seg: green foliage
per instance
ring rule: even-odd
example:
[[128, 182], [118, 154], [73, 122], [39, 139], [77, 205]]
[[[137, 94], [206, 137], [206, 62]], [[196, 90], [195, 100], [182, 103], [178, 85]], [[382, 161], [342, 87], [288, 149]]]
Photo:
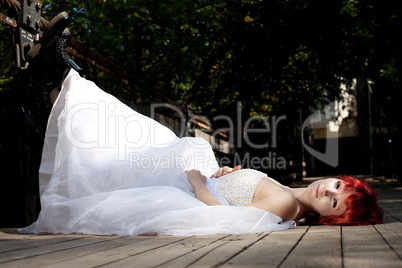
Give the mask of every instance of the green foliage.
[[[179, 104], [191, 104], [196, 112], [210, 117], [220, 114], [234, 115], [236, 101], [242, 100], [246, 115], [292, 114], [294, 108], [313, 109], [324, 102], [340, 97], [339, 83], [349, 83], [351, 79], [363, 75], [399, 84], [400, 65], [399, 38], [397, 34], [401, 27], [400, 8], [388, 1], [371, 0], [367, 1], [346, 0], [342, 1], [273, 0], [259, 1], [228, 1], [182, 0], [150, 1], [141, 0], [125, 1], [71, 1], [49, 0], [43, 2], [43, 16], [50, 19], [61, 11], [67, 10], [72, 18], [70, 29], [74, 36], [149, 86], [160, 92]], [[133, 89], [98, 71], [85, 63], [81, 63], [86, 70], [86, 76], [113, 94], [133, 102], [138, 98]], [[151, 102], [146, 93], [140, 96], [142, 104]]]

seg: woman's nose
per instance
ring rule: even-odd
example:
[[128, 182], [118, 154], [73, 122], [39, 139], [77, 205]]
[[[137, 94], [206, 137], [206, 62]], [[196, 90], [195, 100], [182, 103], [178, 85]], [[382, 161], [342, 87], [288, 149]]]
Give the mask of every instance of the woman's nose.
[[324, 195], [326, 196], [333, 195], [335, 192], [335, 190], [330, 188], [326, 186], [324, 188]]

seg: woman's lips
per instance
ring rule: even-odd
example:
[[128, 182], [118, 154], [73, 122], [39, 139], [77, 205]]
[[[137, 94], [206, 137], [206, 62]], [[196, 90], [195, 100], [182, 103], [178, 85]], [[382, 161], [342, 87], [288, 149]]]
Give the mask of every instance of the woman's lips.
[[316, 189], [316, 198], [318, 198], [319, 186], [319, 184]]

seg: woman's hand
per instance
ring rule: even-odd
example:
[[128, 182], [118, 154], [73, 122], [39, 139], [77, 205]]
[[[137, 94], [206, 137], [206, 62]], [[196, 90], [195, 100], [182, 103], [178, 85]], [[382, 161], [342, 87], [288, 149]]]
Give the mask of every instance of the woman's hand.
[[201, 171], [196, 170], [192, 169], [194, 170], [185, 171], [188, 180], [192, 187], [196, 198], [201, 201], [207, 205], [213, 206], [214, 205], [221, 205], [217, 199], [210, 193], [206, 186], [207, 180], [208, 179], [199, 172]]
[[199, 172], [201, 171], [196, 170], [192, 169], [194, 170], [185, 171], [188, 180], [191, 185], [195, 188], [198, 186], [206, 186], [207, 180], [208, 179]]
[[227, 174], [241, 169], [241, 166], [239, 165], [237, 166], [233, 168], [232, 168], [225, 166], [223, 168], [219, 168], [218, 171], [217, 171], [210, 177], [213, 178], [217, 178], [223, 175], [226, 175]]

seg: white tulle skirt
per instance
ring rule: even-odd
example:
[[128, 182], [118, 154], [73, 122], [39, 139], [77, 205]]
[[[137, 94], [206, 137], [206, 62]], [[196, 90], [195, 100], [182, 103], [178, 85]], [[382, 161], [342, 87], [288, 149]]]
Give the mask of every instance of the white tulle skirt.
[[195, 198], [191, 186], [186, 180], [185, 170], [198, 169], [207, 177], [219, 168], [209, 144], [203, 138], [178, 138], [172, 131], [155, 121], [134, 111], [112, 96], [101, 90], [92, 82], [80, 77], [73, 69], [66, 78], [61, 92], [52, 109], [48, 122], [40, 170], [40, 189], [42, 209], [37, 221], [28, 227], [18, 230], [22, 233], [76, 233], [110, 235], [123, 235], [154, 234], [165, 235], [191, 235], [229, 233], [233, 234], [266, 231], [282, 230], [290, 227], [293, 222], [283, 222], [279, 217], [263, 210], [250, 207], [208, 206]]

